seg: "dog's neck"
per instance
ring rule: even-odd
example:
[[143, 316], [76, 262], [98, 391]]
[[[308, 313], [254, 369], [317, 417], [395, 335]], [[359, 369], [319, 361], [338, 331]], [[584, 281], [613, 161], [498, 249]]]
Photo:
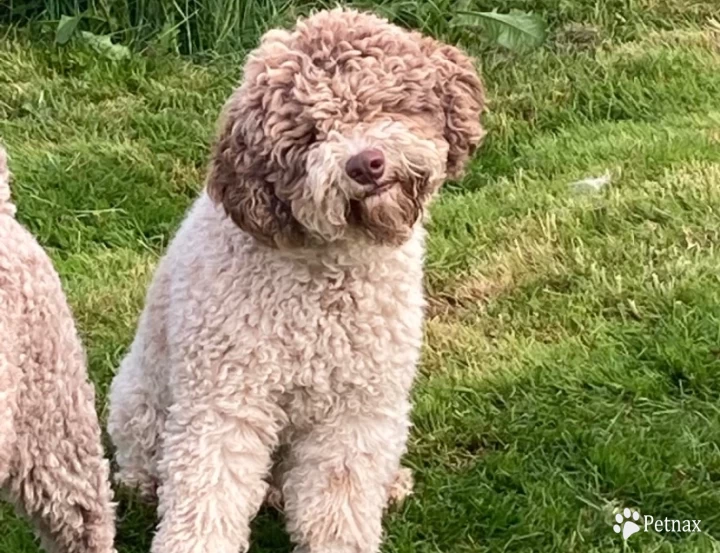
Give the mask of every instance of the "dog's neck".
[[363, 237], [355, 239], [342, 239], [313, 247], [294, 248], [278, 250], [279, 254], [295, 259], [301, 259], [305, 262], [315, 263], [328, 266], [350, 268], [390, 262], [397, 262], [398, 258], [422, 258], [424, 253], [425, 230], [419, 222], [407, 241], [398, 246], [379, 244]]

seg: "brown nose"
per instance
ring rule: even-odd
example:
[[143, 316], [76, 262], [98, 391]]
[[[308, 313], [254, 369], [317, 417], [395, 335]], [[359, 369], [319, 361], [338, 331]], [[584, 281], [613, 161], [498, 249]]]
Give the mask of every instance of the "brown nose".
[[383, 176], [385, 160], [383, 152], [375, 148], [367, 149], [353, 156], [347, 161], [346, 168], [346, 172], [350, 178], [361, 184], [367, 184], [376, 183]]

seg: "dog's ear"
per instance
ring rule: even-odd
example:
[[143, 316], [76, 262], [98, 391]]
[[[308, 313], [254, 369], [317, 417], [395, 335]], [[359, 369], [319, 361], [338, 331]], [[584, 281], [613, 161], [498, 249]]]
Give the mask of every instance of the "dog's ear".
[[471, 58], [456, 47], [441, 43], [433, 39], [427, 39], [426, 50], [437, 69], [437, 92], [441, 100], [445, 114], [445, 123], [444, 136], [449, 145], [447, 168], [448, 175], [454, 179], [462, 176], [466, 162], [478, 146], [485, 134], [480, 122], [480, 116], [485, 106], [485, 97], [483, 85]]
[[242, 109], [236, 93], [228, 102], [221, 117], [218, 137], [214, 146], [206, 186], [209, 196], [217, 203], [222, 204], [226, 212], [239, 227], [264, 243], [274, 246], [292, 245], [300, 241], [302, 232], [292, 214], [289, 206], [278, 198], [262, 157], [245, 143], [243, 128], [253, 124], [247, 118], [252, 117], [252, 111]]

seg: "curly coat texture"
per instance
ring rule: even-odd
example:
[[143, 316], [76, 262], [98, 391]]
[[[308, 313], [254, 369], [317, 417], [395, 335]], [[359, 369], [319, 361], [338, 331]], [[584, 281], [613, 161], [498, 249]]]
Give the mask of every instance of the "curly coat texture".
[[9, 175], [5, 151], [0, 147], [0, 485], [20, 511], [34, 522], [46, 551], [61, 553], [110, 553], [114, 551], [114, 511], [109, 483], [109, 463], [104, 459], [100, 438], [100, 429], [95, 410], [93, 385], [87, 380], [85, 357], [58, 277], [48, 257], [27, 231], [17, 223], [13, 216], [15, 209], [10, 202]]
[[[270, 31], [247, 60], [242, 83], [231, 96], [221, 118], [205, 191], [194, 205], [158, 267], [134, 341], [111, 386], [109, 432], [116, 446], [120, 480], [150, 496], [158, 494], [160, 519], [152, 553], [236, 553], [249, 547], [249, 523], [265, 498], [270, 481], [281, 491], [288, 528], [299, 553], [374, 553], [380, 549], [382, 514], [388, 500], [408, 492], [409, 474], [399, 466], [409, 429], [410, 393], [422, 340], [424, 235], [421, 213], [448, 174], [458, 178], [483, 134], [479, 121], [484, 92], [471, 60], [455, 48], [398, 28], [373, 15], [337, 8], [300, 21], [292, 31]], [[349, 158], [370, 148], [383, 152], [386, 166], [381, 180], [369, 187], [348, 177], [345, 170]]]

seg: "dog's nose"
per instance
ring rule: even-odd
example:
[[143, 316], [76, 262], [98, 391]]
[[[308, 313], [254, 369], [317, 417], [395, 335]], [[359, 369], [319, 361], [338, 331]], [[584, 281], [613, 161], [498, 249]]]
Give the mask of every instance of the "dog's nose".
[[384, 154], [378, 149], [367, 149], [353, 156], [347, 161], [346, 168], [346, 172], [350, 178], [361, 184], [369, 184], [376, 183], [382, 177], [385, 166], [385, 161]]

